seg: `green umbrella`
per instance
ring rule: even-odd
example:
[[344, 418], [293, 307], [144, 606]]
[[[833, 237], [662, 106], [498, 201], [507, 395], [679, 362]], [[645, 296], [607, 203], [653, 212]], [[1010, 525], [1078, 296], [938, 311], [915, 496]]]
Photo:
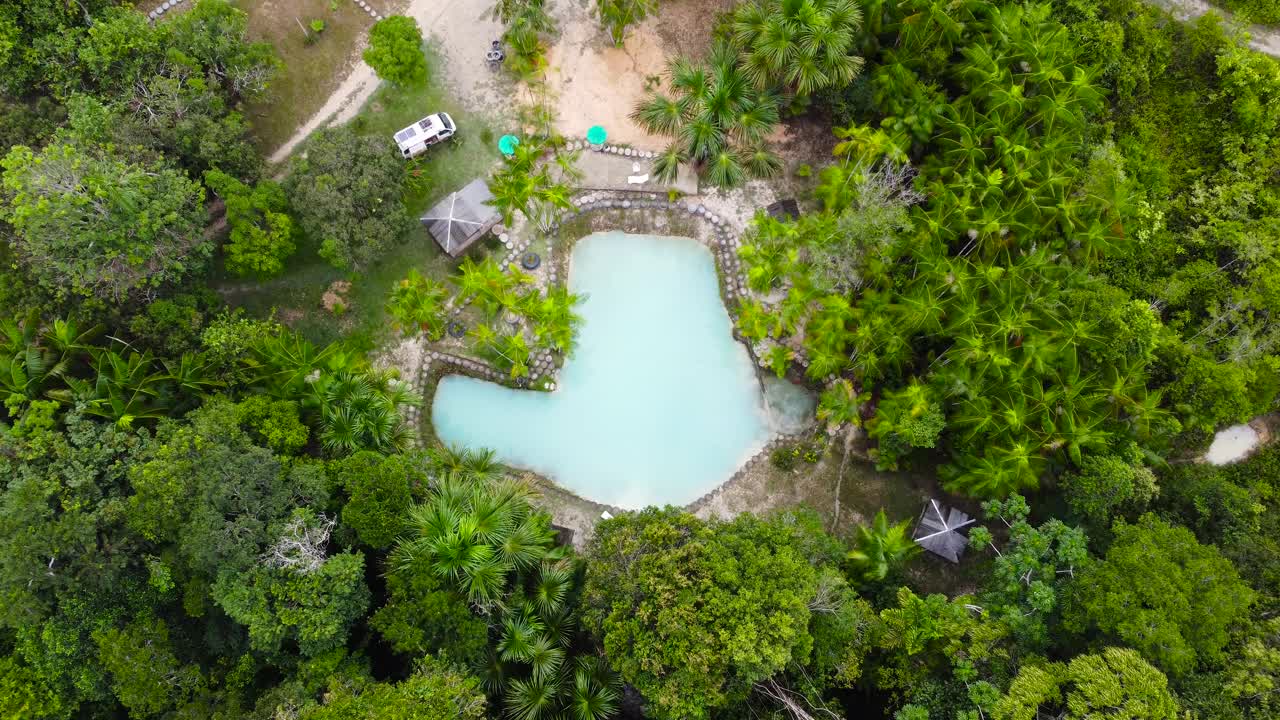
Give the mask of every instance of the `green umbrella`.
[[499, 150], [505, 155], [509, 156], [513, 154], [515, 147], [520, 144], [518, 137], [509, 134], [501, 137], [498, 143]]
[[587, 133], [587, 139], [590, 144], [595, 145], [600, 145], [604, 143], [607, 138], [607, 134], [604, 128], [598, 124], [590, 128]]

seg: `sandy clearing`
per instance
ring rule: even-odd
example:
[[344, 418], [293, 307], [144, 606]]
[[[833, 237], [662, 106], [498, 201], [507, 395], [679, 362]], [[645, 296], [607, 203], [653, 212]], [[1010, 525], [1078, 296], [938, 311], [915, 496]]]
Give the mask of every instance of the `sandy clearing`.
[[1260, 435], [1254, 428], [1247, 424], [1239, 424], [1224, 429], [1216, 433], [1212, 442], [1204, 457], [1205, 461], [1212, 465], [1225, 465], [1233, 463], [1248, 457], [1261, 443]]
[[663, 74], [667, 58], [658, 41], [655, 17], [629, 31], [622, 48], [615, 47], [590, 15], [569, 18], [561, 24], [563, 34], [548, 54], [548, 84], [556, 98], [557, 131], [567, 137], [584, 137], [589, 127], [598, 124], [606, 128], [611, 143], [627, 144], [647, 150], [659, 150], [667, 145], [666, 138], [649, 134], [630, 120], [629, 114], [644, 96], [646, 77]]
[[[587, 5], [561, 0], [552, 9], [561, 32], [549, 50], [547, 81], [558, 115], [556, 130], [567, 137], [582, 137], [591, 125], [600, 124], [607, 128], [611, 141], [649, 149], [661, 149], [666, 141], [641, 130], [627, 117], [644, 93], [645, 78], [663, 73], [667, 58], [658, 38], [656, 17], [632, 29], [623, 48], [615, 48], [590, 13]], [[491, 0], [456, 0], [442, 4], [431, 0], [412, 0], [402, 12], [416, 20], [445, 65], [445, 81], [464, 107], [514, 124], [511, 98], [521, 95], [508, 75], [494, 71], [483, 59], [483, 53], [503, 30], [498, 22], [484, 17]], [[371, 97], [380, 83], [372, 69], [357, 56], [350, 73], [320, 109], [269, 157], [272, 164], [284, 161], [308, 135], [321, 127], [350, 120]]]

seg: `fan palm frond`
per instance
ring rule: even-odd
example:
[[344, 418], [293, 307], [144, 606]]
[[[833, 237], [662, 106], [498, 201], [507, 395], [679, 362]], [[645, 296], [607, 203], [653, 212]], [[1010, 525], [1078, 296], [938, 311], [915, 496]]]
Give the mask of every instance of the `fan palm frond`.
[[709, 181], [716, 186], [724, 188], [731, 188], [740, 185], [745, 178], [745, 170], [737, 154], [728, 150], [721, 150], [711, 158], [708, 166], [707, 175]]
[[660, 93], [654, 93], [647, 98], [631, 113], [630, 118], [648, 132], [658, 134], [669, 135], [676, 134], [684, 120], [685, 110], [677, 101]]
[[680, 165], [688, 160], [683, 148], [677, 143], [672, 143], [655, 158], [652, 167], [653, 174], [658, 181], [669, 184], [675, 181], [678, 175]]
[[502, 660], [509, 662], [528, 662], [532, 656], [536, 643], [540, 638], [542, 628], [539, 624], [524, 617], [518, 616], [507, 616], [502, 623], [502, 633], [498, 646]]
[[774, 153], [760, 145], [743, 153], [741, 162], [746, 171], [751, 177], [761, 179], [775, 177], [780, 174], [783, 168], [782, 160]]
[[565, 650], [557, 645], [551, 638], [544, 635], [534, 639], [526, 661], [530, 666], [532, 677], [535, 681], [544, 682], [550, 681], [559, 675], [564, 663], [565, 655]]
[[540, 613], [546, 614], [553, 613], [562, 608], [573, 580], [573, 574], [570, 568], [544, 563], [541, 568], [533, 590], [534, 601]]
[[560, 691], [559, 684], [553, 680], [539, 681], [531, 678], [527, 680], [518, 679], [508, 682], [505, 702], [509, 715], [516, 720], [541, 720], [548, 717], [554, 708]]
[[724, 131], [711, 119], [705, 116], [700, 116], [682, 127], [680, 135], [690, 159], [696, 162], [703, 162], [722, 151], [725, 145]]

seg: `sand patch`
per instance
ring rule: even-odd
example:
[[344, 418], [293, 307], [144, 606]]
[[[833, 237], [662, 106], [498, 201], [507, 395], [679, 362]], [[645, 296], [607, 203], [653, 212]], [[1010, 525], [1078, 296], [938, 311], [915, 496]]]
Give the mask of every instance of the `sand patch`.
[[1275, 415], [1265, 415], [1253, 419], [1247, 424], [1240, 424], [1228, 427], [1216, 433], [1210, 446], [1201, 460], [1215, 466], [1231, 464], [1248, 458], [1263, 446], [1272, 441]]
[[586, 17], [562, 24], [562, 35], [548, 52], [547, 83], [553, 95], [557, 114], [556, 130], [566, 137], [585, 137], [588, 128], [597, 124], [604, 126], [610, 143], [629, 144], [642, 149], [656, 150], [666, 146], [667, 138], [649, 134], [630, 120], [629, 115], [646, 95], [646, 80], [665, 73], [667, 58], [659, 43], [652, 18], [639, 26], [631, 28], [622, 47], [615, 47], [592, 18]]

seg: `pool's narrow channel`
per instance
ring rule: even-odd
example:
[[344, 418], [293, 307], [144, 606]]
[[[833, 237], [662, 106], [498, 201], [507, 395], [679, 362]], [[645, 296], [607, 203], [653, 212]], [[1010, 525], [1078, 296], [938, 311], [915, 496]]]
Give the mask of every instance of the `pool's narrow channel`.
[[742, 462], [766, 442], [771, 435], [750, 357], [731, 336], [731, 321], [721, 301], [713, 258], [705, 247], [691, 239], [608, 232], [581, 239], [571, 253], [571, 290], [589, 296], [581, 308], [584, 323], [576, 352], [561, 371], [555, 393], [518, 391], [465, 377], [449, 376], [439, 383], [432, 406], [432, 420], [439, 438], [448, 444], [493, 448], [504, 463], [537, 471], [586, 498], [628, 509], [653, 504], [687, 504], [729, 478]]

